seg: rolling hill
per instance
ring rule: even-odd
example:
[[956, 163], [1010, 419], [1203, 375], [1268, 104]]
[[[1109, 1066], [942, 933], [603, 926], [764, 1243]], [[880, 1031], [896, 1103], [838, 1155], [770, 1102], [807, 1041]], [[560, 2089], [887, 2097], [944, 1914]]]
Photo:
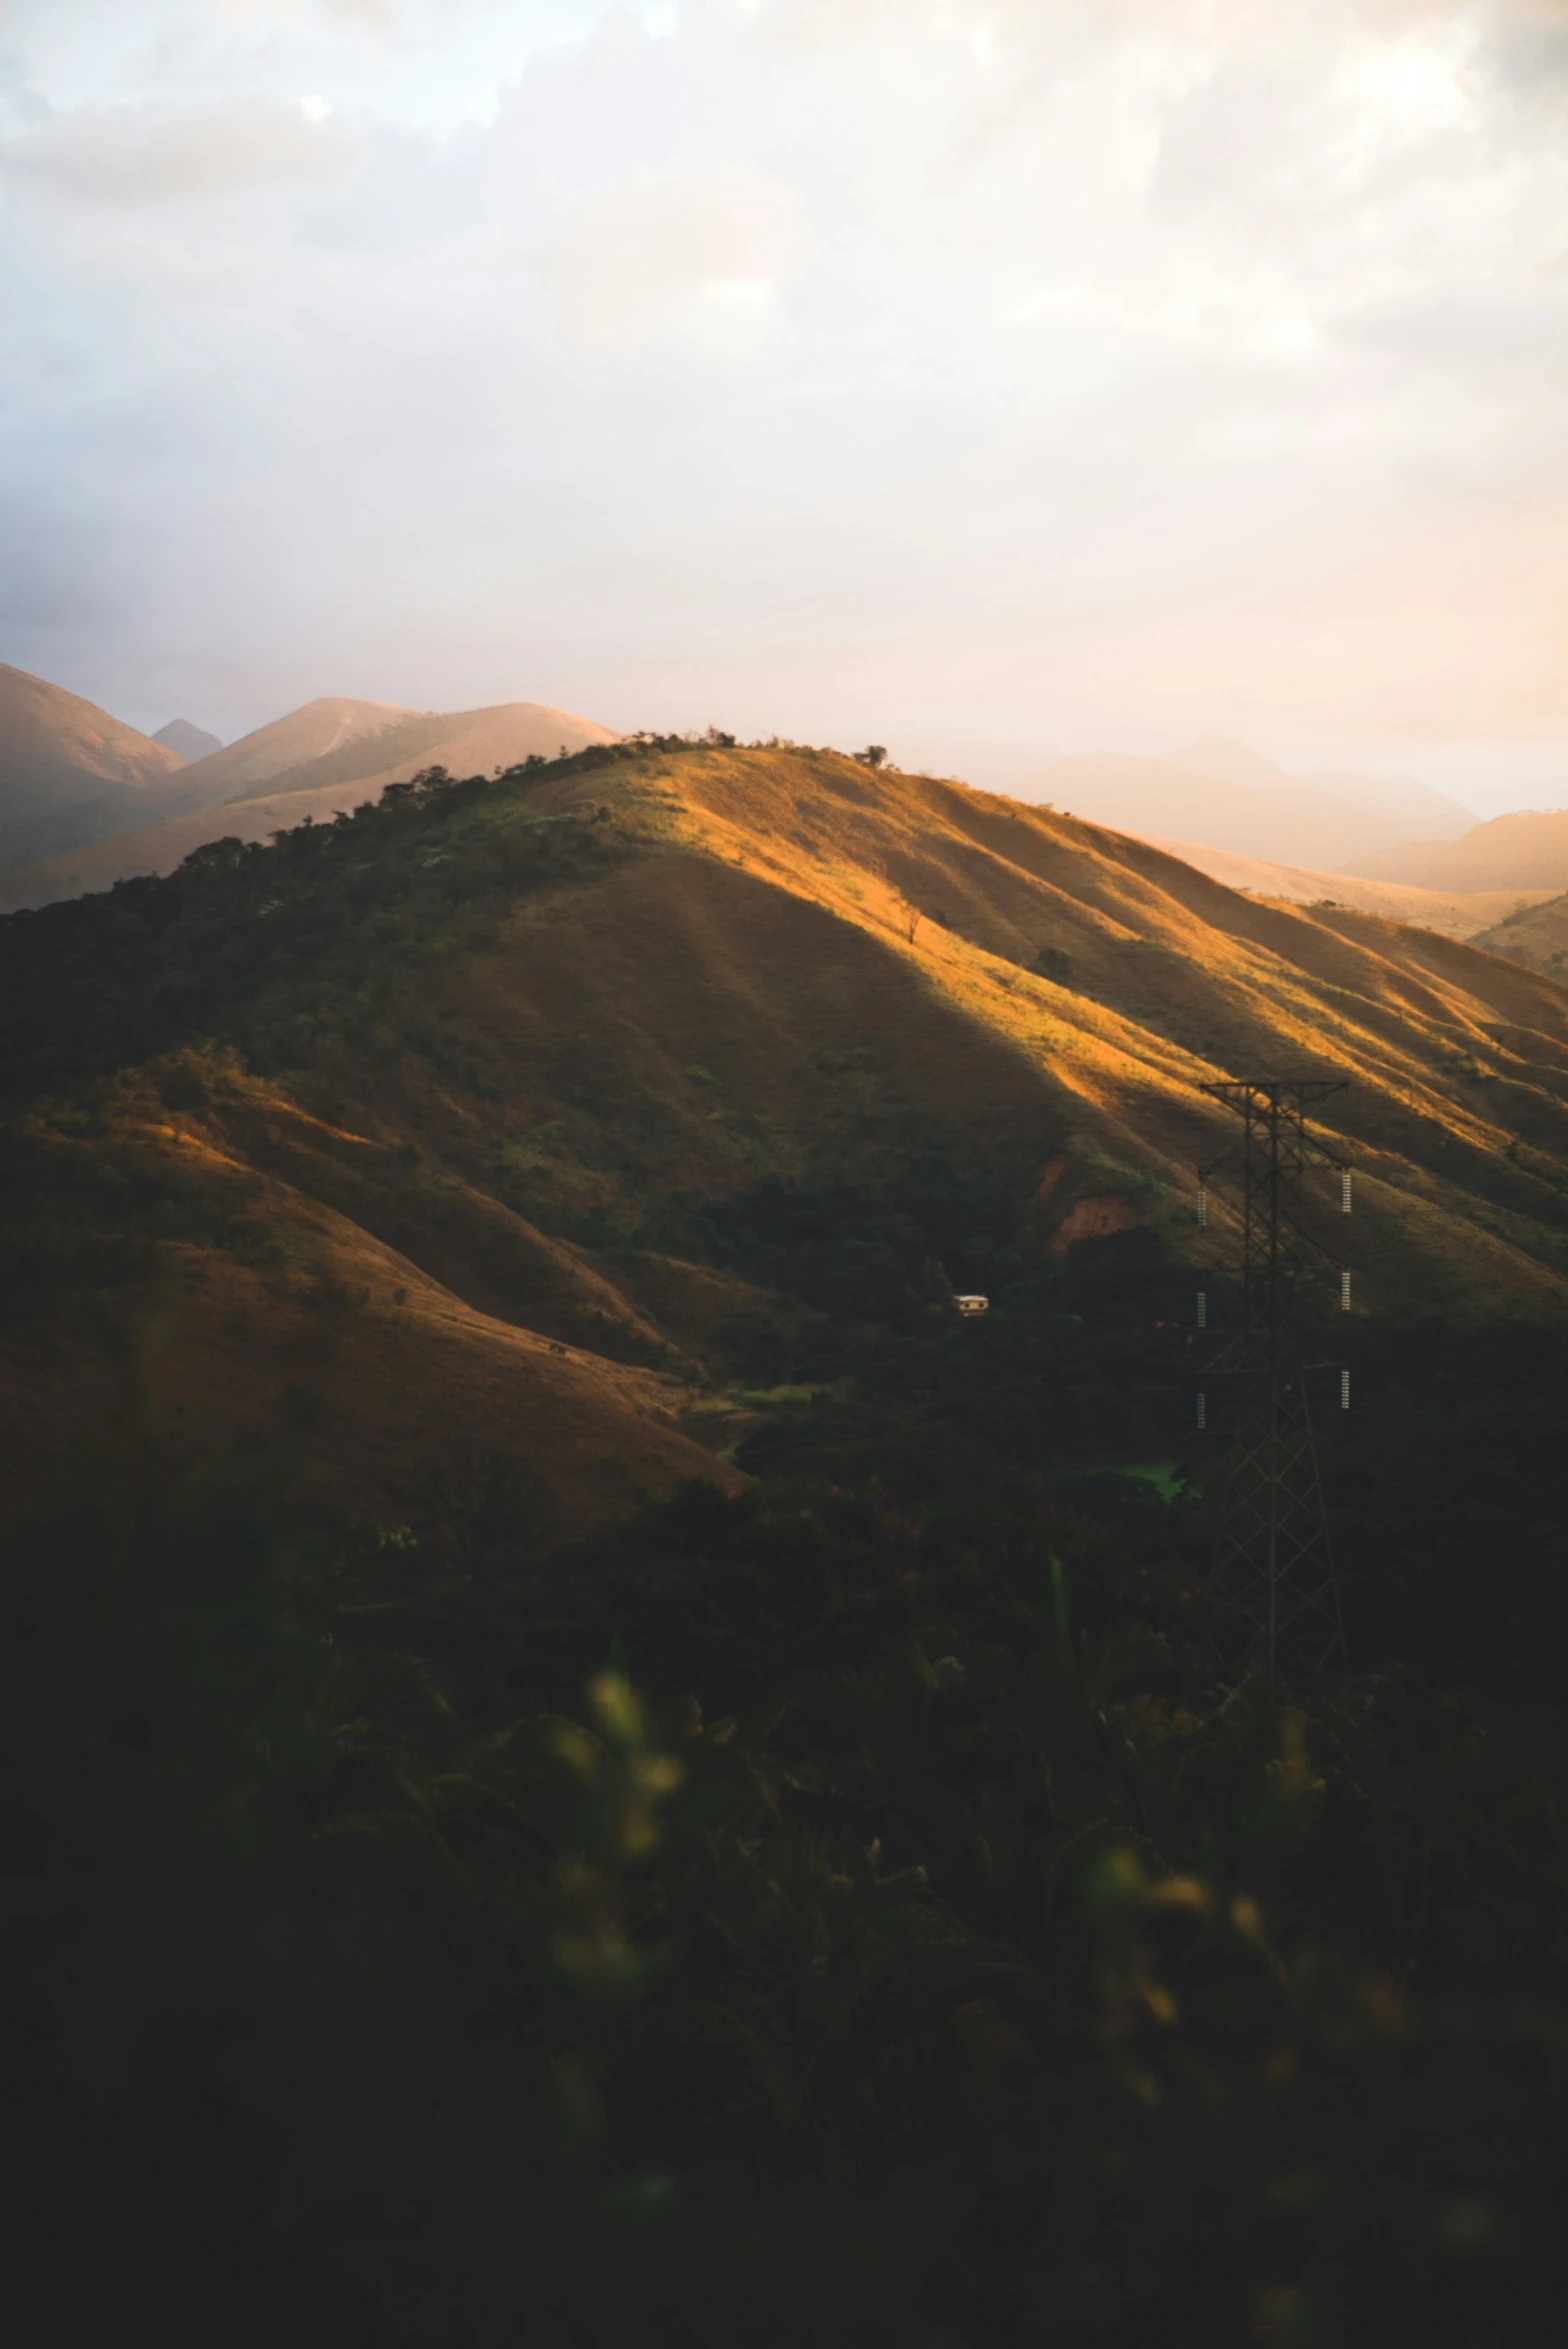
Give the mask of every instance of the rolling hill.
[[1561, 979], [1568, 962], [1568, 894], [1555, 893], [1522, 908], [1512, 909], [1475, 940], [1489, 951]]
[[[1412, 794], [1430, 817], [1451, 806], [1455, 822], [1466, 820], [1466, 812], [1419, 785], [1398, 786], [1393, 805], [1360, 804], [1340, 791], [1288, 775], [1245, 745], [1202, 741], [1174, 760], [1095, 754], [1059, 759], [1033, 772], [1019, 788], [1023, 795], [1140, 836], [1180, 838], [1236, 854], [1320, 870], [1361, 870], [1365, 860], [1407, 836], [1412, 816], [1402, 794]], [[1342, 778], [1346, 790], [1377, 779]]]
[[1506, 890], [1470, 893], [1424, 889], [1345, 873], [1319, 871], [1252, 858], [1186, 841], [1148, 835], [1155, 844], [1229, 887], [1255, 895], [1298, 903], [1349, 907], [1461, 939], [1475, 939], [1493, 948], [1493, 927], [1519, 911], [1552, 898], [1554, 892]]
[[346, 771], [364, 772], [365, 746], [394, 738], [402, 728], [420, 729], [431, 716], [395, 705], [340, 696], [318, 698], [222, 747], [187, 767], [183, 780], [180, 812], [270, 790], [282, 776], [325, 759], [336, 759]]
[[0, 865], [46, 856], [55, 850], [99, 838], [167, 812], [173, 780], [185, 766], [177, 752], [126, 726], [92, 703], [25, 672], [0, 663]]
[[1312, 805], [1331, 798], [1341, 818], [1347, 806], [1362, 819], [1364, 827], [1396, 842], [1412, 837], [1455, 838], [1476, 824], [1475, 813], [1445, 794], [1412, 778], [1384, 776], [1353, 769], [1293, 775], [1240, 739], [1209, 735], [1177, 751], [1174, 763], [1254, 791], [1285, 805], [1300, 805], [1305, 794]]
[[393, 705], [330, 697], [310, 703], [186, 768], [160, 802], [159, 821], [27, 866], [0, 871], [0, 912], [109, 888], [118, 880], [171, 871], [198, 846], [225, 835], [258, 842], [280, 827], [343, 813], [428, 765], [443, 764], [456, 773], [481, 772], [614, 739], [609, 728], [545, 705], [515, 703], [453, 714], [409, 712]]
[[1365, 810], [1372, 810], [1401, 840], [1409, 838], [1457, 839], [1477, 823], [1474, 811], [1444, 793], [1413, 778], [1376, 775], [1355, 769], [1305, 772], [1299, 779], [1313, 788], [1336, 795]]
[[[520, 1463], [541, 1541], [561, 1541], [719, 1459], [808, 1324], [863, 1311], [880, 1281], [924, 1311], [973, 1279], [969, 1231], [990, 1215], [1002, 1249], [1051, 1266], [1083, 1239], [1142, 1228], [1195, 1263], [1225, 1259], [1226, 1228], [1193, 1226], [1191, 1167], [1229, 1138], [1202, 1084], [1234, 1070], [1324, 1068], [1350, 1079], [1332, 1124], [1358, 1165], [1361, 1211], [1344, 1233], [1367, 1310], [1561, 1315], [1568, 1306], [1568, 993], [1498, 957], [1352, 909], [1259, 904], [1147, 844], [952, 783], [876, 772], [833, 753], [622, 743], [502, 780], [425, 788], [265, 847], [211, 846], [174, 876], [0, 922], [0, 1078], [12, 1103], [7, 1151], [10, 1329], [0, 1360], [0, 1465], [18, 1493], [122, 1410], [133, 1446], [155, 1440], [196, 1457], [263, 1427], [292, 1431], [335, 1499], [376, 1517], [408, 1506], [453, 1447]], [[835, 1240], [853, 1201], [905, 1186], [901, 1266]], [[788, 1233], [801, 1213], [818, 1234], [803, 1259]]]
[[1368, 878], [1390, 880], [1426, 888], [1467, 892], [1515, 889], [1568, 890], [1568, 811], [1524, 811], [1506, 814], [1476, 826], [1456, 840], [1413, 841], [1380, 853], [1352, 858], [1351, 869]]

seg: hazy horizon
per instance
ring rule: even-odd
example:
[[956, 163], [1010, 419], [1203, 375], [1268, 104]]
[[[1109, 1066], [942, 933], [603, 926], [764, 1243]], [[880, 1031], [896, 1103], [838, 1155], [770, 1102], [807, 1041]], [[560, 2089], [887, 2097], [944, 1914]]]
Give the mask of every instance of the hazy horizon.
[[703, 726], [890, 747], [895, 758], [1004, 786], [1063, 751], [1172, 751], [1198, 733], [1236, 733], [1295, 771], [1347, 766], [1417, 777], [1486, 815], [1568, 801], [1568, 596], [1558, 552], [1568, 476], [1562, 373], [1568, 330], [1568, 6], [1550, 0], [896, 0], [7, 0], [0, 7], [0, 348], [10, 397], [0, 436], [0, 654], [151, 731], [180, 715], [228, 740], [324, 692], [451, 710], [527, 698], [620, 726]]

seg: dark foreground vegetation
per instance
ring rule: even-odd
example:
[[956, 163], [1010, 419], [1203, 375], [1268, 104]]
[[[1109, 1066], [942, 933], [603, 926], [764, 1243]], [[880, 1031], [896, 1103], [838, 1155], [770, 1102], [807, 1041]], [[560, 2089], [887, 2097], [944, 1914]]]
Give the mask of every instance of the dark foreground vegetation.
[[7, 2111], [16, 2146], [7, 2295], [49, 2312], [40, 2341], [95, 2340], [127, 2319], [167, 2342], [896, 2344], [1545, 2342], [1560, 2322], [1560, 2203], [1568, 2175], [1568, 1719], [1391, 1663], [1299, 1704], [1214, 1698], [1204, 1660], [1200, 1525], [1145, 1480], [1001, 1470], [953, 1498], [909, 1504], [886, 1487], [693, 1491], [604, 1545], [525, 1573], [502, 1463], [412, 1531], [359, 1537], [295, 1522], [263, 1460], [176, 1495], [152, 1471], [54, 1515], [8, 1572], [4, 1598]]

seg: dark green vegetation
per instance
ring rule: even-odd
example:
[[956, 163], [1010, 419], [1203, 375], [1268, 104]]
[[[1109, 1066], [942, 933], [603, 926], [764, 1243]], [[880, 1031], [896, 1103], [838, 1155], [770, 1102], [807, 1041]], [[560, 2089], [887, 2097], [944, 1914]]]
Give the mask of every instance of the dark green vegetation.
[[297, 1065], [326, 1039], [357, 1041], [389, 978], [463, 940], [474, 942], [503, 907], [614, 853], [614, 822], [596, 810], [534, 824], [504, 820], [524, 811], [529, 783], [610, 765], [621, 748], [595, 746], [566, 760], [532, 760], [503, 779], [454, 780], [436, 768], [329, 825], [301, 825], [266, 846], [222, 838], [195, 852], [172, 877], [121, 882], [107, 893], [0, 918], [0, 1098], [29, 1096], [98, 1075], [199, 1037], [235, 1036], [263, 1066]]
[[[632, 1284], [675, 1262], [779, 1308], [723, 1339], [746, 1386], [741, 1493], [696, 1484], [611, 1533], [551, 1552], [536, 1539], [526, 1462], [493, 1444], [452, 1454], [400, 1522], [354, 1522], [298, 1495], [315, 1433], [182, 1467], [133, 1419], [10, 1544], [0, 1589], [0, 1819], [6, 1916], [0, 2031], [15, 2166], [6, 2295], [51, 2344], [146, 2332], [166, 2343], [576, 2349], [1021, 2349], [1036, 2342], [1527, 2348], [1560, 2337], [1568, 2150], [1568, 1730], [1558, 1669], [1568, 1351], [1550, 1329], [1363, 1326], [1351, 1349], [1359, 1409], [1324, 1437], [1356, 1674], [1291, 1702], [1212, 1685], [1203, 1580], [1217, 1454], [1191, 1439], [1190, 1274], [1147, 1226], [1052, 1252], [1032, 1159], [924, 1123], [888, 1160], [767, 1174], [716, 1197], [670, 1187], [570, 1231]], [[620, 869], [637, 836], [595, 808], [533, 823], [529, 771], [490, 784], [433, 778], [353, 820], [0, 926], [0, 1048], [12, 1100], [57, 1094], [49, 1149], [16, 1127], [5, 1204], [44, 1266], [13, 1311], [115, 1280], [226, 1196], [88, 1149], [113, 1086], [205, 1102], [222, 1047], [264, 1072], [378, 1052], [389, 992], [538, 888]], [[260, 1212], [217, 1238], [247, 1270], [288, 1238]], [[991, 1314], [960, 1323], [953, 1288], [989, 1292]]]
[[519, 1575], [499, 1483], [413, 1541], [309, 1535], [263, 1499], [124, 1491], [49, 1527], [11, 1566], [5, 1598], [9, 1940], [4, 2016], [10, 2122], [27, 2148], [9, 2289], [48, 2292], [55, 2340], [91, 2339], [130, 2310], [168, 2342], [692, 2343], [1545, 2341], [1555, 2321], [1568, 2033], [1556, 2000], [1568, 1951], [1568, 1746], [1562, 1714], [1450, 1694], [1397, 1666], [1278, 1713], [1251, 1691], [1217, 1711], [1205, 1688], [1194, 1527], [1149, 1491], [1017, 1475], [920, 1509], [886, 1492], [689, 1497], [550, 1571]]

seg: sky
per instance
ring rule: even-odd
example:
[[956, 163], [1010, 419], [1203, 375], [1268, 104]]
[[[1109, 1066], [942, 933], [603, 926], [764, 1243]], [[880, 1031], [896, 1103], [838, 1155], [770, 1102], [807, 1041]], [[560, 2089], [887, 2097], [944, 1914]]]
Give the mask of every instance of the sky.
[[179, 713], [229, 738], [323, 692], [443, 709], [534, 698], [626, 727], [695, 725], [890, 748], [896, 759], [1007, 786], [1062, 751], [1171, 751], [1196, 734], [1238, 733], [1290, 765], [1415, 773], [1487, 814], [1568, 795], [1568, 0], [366, 0], [0, 0], [0, 654], [151, 729]]

